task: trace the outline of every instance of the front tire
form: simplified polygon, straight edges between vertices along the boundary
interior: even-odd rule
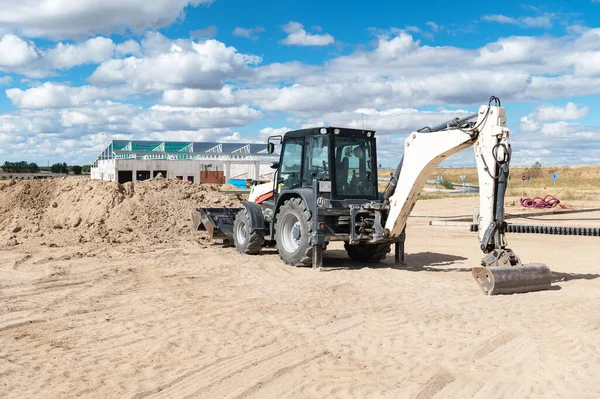
[[[369,244],[362,244],[350,245],[347,241],[344,245],[348,255],[351,259],[359,262],[374,263],[378,263],[384,260],[389,252],[391,252],[391,243]]]
[[[275,233],[277,249],[281,259],[287,264],[294,266],[306,266],[312,264],[312,247],[310,244],[310,237],[313,231],[313,227],[311,221],[311,213],[306,207],[305,203],[299,198],[292,198],[285,201],[278,211],[276,218]]]
[[[233,240],[237,251],[241,253],[254,255],[259,253],[264,243],[264,238],[265,232],[262,230],[253,229],[251,226],[250,216],[247,209],[243,208],[235,217],[233,231]]]

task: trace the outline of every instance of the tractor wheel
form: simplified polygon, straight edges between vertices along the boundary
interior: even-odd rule
[[[258,254],[263,245],[265,232],[262,230],[257,230],[252,228],[249,214],[247,209],[243,208],[235,217],[233,229],[233,240],[237,251],[241,253],[250,254]]]
[[[277,250],[282,260],[287,264],[294,266],[299,266],[310,265],[312,262],[312,247],[309,243],[312,232],[311,213],[300,198],[292,198],[285,201],[278,211],[276,218],[275,233]]]
[[[383,261],[391,250],[391,243],[369,244],[361,244],[351,245],[345,242],[344,246],[346,250],[349,257],[354,260],[359,262],[376,263]]]

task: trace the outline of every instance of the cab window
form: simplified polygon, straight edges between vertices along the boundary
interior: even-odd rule
[[[334,141],[335,149],[335,171],[336,193],[340,196],[367,196],[371,197],[377,195],[377,178],[373,172],[373,159],[372,144],[370,139],[341,137],[335,137]]]
[[[293,139],[283,143],[281,162],[279,170],[278,185],[278,191],[287,190],[297,187],[301,185],[301,172],[302,150],[304,143],[304,139]]]
[[[308,186],[312,186],[313,179],[322,180],[329,179],[329,167],[328,163],[329,155],[329,136],[315,136],[307,138],[306,144],[304,170],[304,184]]]

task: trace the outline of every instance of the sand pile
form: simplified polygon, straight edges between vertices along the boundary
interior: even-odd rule
[[[240,196],[233,194],[220,193],[218,185],[195,185],[184,182],[159,178],[141,182],[121,184],[80,178],[64,178],[60,179],[10,182],[0,185],[0,246],[24,244],[62,246],[85,243],[135,243],[141,245],[174,242],[182,240],[196,240],[203,235],[191,229],[190,212],[197,207],[239,207]]]

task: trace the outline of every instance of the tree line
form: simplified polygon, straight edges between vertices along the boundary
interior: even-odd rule
[[[41,171],[48,171],[59,174],[65,174],[72,173],[76,175],[80,175],[83,173],[90,173],[90,165],[86,165],[82,166],[78,165],[73,165],[69,166],[65,163],[56,163],[48,167],[40,167],[35,163],[29,163],[25,161],[15,162],[10,162],[6,161],[2,166],[3,171],[9,173],[38,173]]]
[[[41,170],[36,163],[29,163],[25,161],[15,162],[10,162],[6,161],[2,167],[5,172],[12,173],[37,173]]]

